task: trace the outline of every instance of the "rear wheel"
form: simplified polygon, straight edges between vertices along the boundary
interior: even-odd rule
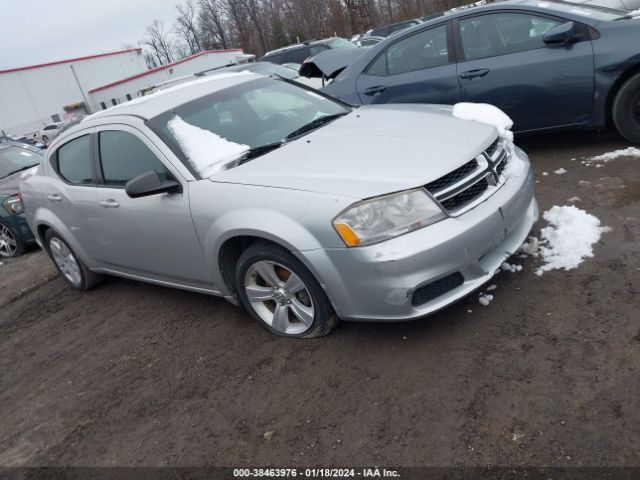
[[[6,258],[21,256],[25,250],[25,246],[21,238],[9,225],[0,220],[0,258]]]
[[[259,242],[249,247],[239,258],[236,270],[236,288],[242,303],[258,322],[271,332],[280,336],[308,338],[324,336],[331,332],[337,324],[337,318],[329,301],[320,285],[304,265],[287,250],[271,244]]]
[[[74,253],[64,240],[54,231],[50,229],[45,233],[45,239],[47,250],[54,264],[67,283],[74,288],[85,291],[94,287],[103,280],[103,276],[90,271],[78,257]]]
[[[640,144],[640,74],[636,74],[624,83],[618,92],[613,103],[612,114],[614,123],[618,131],[628,140],[636,144]]]

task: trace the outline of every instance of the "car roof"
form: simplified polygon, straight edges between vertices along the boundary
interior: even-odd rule
[[[36,147],[22,142],[9,141],[7,142],[0,143],[0,151],[9,148],[16,147],[24,149],[37,154],[42,155],[45,153]]]
[[[310,46],[324,44],[328,43],[338,37],[331,37],[329,38],[312,40],[294,44],[283,47],[267,52],[263,57],[263,58],[274,54],[278,54],[283,53],[290,50]]]
[[[239,72],[227,72],[198,78],[163,89],[155,91],[149,94],[95,113],[87,116],[76,126],[69,130],[70,132],[91,121],[111,116],[128,115],[146,119],[152,118],[172,108],[209,94],[229,88],[233,86],[259,78],[265,78],[265,76],[251,72],[243,71]]]

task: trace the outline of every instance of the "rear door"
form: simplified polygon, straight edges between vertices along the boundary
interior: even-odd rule
[[[101,227],[98,231],[100,249],[95,254],[105,267],[121,272],[176,283],[205,288],[212,288],[211,268],[207,266],[191,217],[188,193],[188,184],[170,164],[159,149],[145,136],[136,129],[123,125],[103,126],[98,134],[98,177],[97,200]],[[125,184],[134,177],[154,169],[162,177],[174,179],[182,184],[182,192],[171,194],[166,193],[131,199],[125,192]]]
[[[543,40],[544,33],[566,21],[560,18],[519,11],[511,11],[463,17],[454,22],[454,32],[458,48],[457,74],[463,101],[490,103],[500,108],[514,120],[514,130],[522,131],[575,124],[588,120],[592,111],[594,87],[593,51],[586,27],[580,41],[567,46],[547,47]]]
[[[391,103],[430,103],[451,104],[460,101],[460,89],[457,81],[455,59],[452,48],[450,27],[449,23],[444,23],[399,38],[384,49],[380,53],[357,79],[357,88],[360,100],[364,104]]]

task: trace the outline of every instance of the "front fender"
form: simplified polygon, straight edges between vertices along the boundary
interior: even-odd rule
[[[280,245],[300,257],[298,252],[317,249],[321,247],[319,240],[313,236],[309,230],[293,218],[275,211],[255,208],[251,209],[247,208],[230,212],[217,219],[201,236],[203,246],[206,259],[209,264],[214,266],[213,271],[214,282],[220,291],[225,295],[231,295],[221,272],[219,258],[222,247],[229,239],[246,236],[261,238]]]

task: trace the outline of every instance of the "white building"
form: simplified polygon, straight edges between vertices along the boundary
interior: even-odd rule
[[[21,135],[32,135],[48,123],[60,121],[69,121],[82,114],[94,112],[137,96],[142,88],[171,79],[204,70],[242,62],[254,56],[244,55],[242,50],[205,51],[171,64],[148,70],[140,48],[120,51],[0,71],[0,130]]]
[[[92,106],[88,104],[88,93],[91,88],[126,77],[147,71],[141,49],[130,49],[121,51],[4,70],[0,70],[0,129],[20,135],[33,133],[40,130],[45,125],[52,122],[72,119],[77,114],[90,112]]]
[[[89,92],[89,101],[94,111],[107,108],[132,99],[140,95],[140,91],[150,86],[212,68],[217,68],[244,62],[255,57],[251,55],[244,55],[242,49],[233,49],[231,50],[216,50],[204,51],[173,63],[169,64],[93,88]]]

